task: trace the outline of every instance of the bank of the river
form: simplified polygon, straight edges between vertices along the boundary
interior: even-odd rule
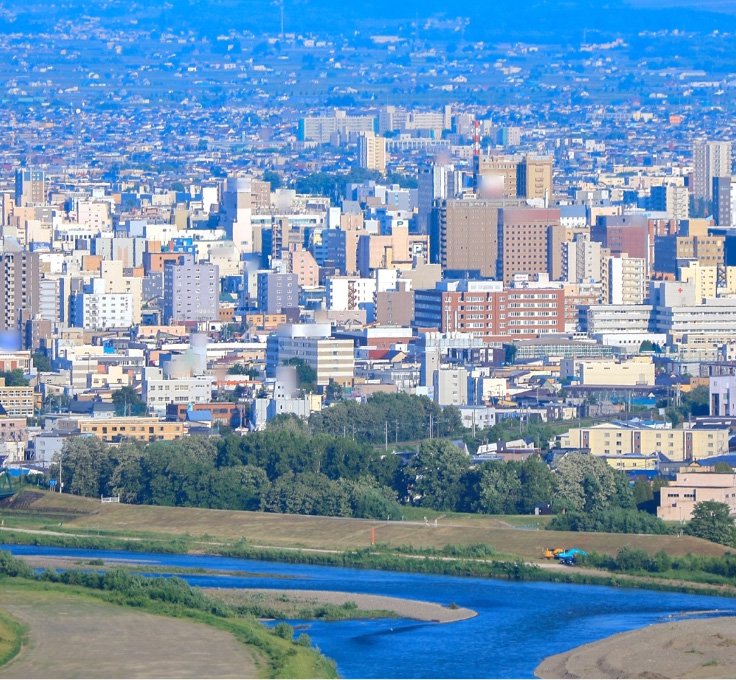
[[[271,607],[281,607],[285,618],[294,618],[294,610],[318,607],[324,605],[343,606],[352,602],[356,605],[357,611],[378,612],[387,612],[395,617],[427,622],[450,623],[474,617],[478,613],[468,608],[456,606],[445,606],[431,602],[384,596],[334,591],[299,590],[246,589],[206,588],[202,590],[209,596],[222,600],[228,604],[239,605],[248,605],[263,603]]]
[[[477,613],[467,608],[444,606],[434,603],[400,598],[332,591],[259,589],[204,588],[205,594],[231,605],[250,607],[261,607],[278,613],[280,618],[331,618],[332,611],[319,612],[326,605],[343,608],[334,612],[340,619],[355,618],[404,618],[427,622],[448,623],[473,617]],[[137,572],[175,574],[192,574],[218,576],[265,577],[266,575],[242,572],[164,567],[133,559],[85,560],[73,557],[25,555],[20,558],[34,569],[106,571],[119,568]],[[283,578],[276,575],[267,575],[277,581]],[[310,611],[316,612],[318,616],[308,615]]]
[[[30,545],[89,550],[126,550],[134,553],[153,552],[163,554],[200,554],[241,559],[325,566],[347,567],[397,572],[491,578],[518,581],[537,581],[568,584],[613,586],[726,597],[736,597],[736,587],[729,583],[710,583],[706,581],[614,573],[599,569],[564,567],[557,564],[539,563],[495,557],[481,558],[472,557],[472,549],[458,548],[458,556],[447,556],[438,551],[414,554],[381,546],[354,551],[285,548],[276,546],[255,546],[244,540],[225,543],[176,539],[138,540],[122,537],[73,535],[50,531],[17,530],[4,528],[0,533],[0,541],[9,545]]]
[[[455,604],[475,611],[479,615],[446,625],[403,618],[391,619],[301,620],[297,617],[288,619],[299,636],[306,633],[322,652],[337,661],[337,671],[344,677],[532,678],[535,668],[548,656],[625,631],[669,620],[670,616],[716,609],[722,615],[736,615],[734,600],[680,594],[525,581],[435,575],[246,560],[230,557],[98,551],[11,545],[10,549],[19,557],[28,555],[72,558],[84,564],[131,560],[179,573],[195,589],[265,589],[297,591],[340,591],[354,601],[354,594],[427,601],[447,610]],[[239,611],[235,602],[230,610]]]
[[[733,678],[736,665],[736,617],[718,617],[707,619],[691,619],[654,625],[641,629],[615,635],[548,658],[534,670],[538,678]]]

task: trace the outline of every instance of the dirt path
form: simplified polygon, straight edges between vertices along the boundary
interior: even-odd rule
[[[228,633],[194,622],[159,616],[58,593],[0,588],[1,607],[29,628],[28,643],[10,663],[0,669],[0,678],[223,678],[258,678],[258,669],[248,648]]]
[[[736,617],[719,617],[710,619],[696,619],[653,625],[646,628],[619,634],[548,658],[534,671],[538,678],[733,678],[736,668]]]

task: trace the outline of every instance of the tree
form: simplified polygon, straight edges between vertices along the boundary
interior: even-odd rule
[[[521,497],[522,489],[519,466],[514,463],[507,463],[498,461],[484,462],[480,467],[480,477],[477,484],[477,498],[473,510],[489,514],[515,514]]]
[[[56,463],[55,470],[52,470],[52,476],[58,476],[59,460],[61,462],[63,489],[69,493],[77,495],[97,497],[104,494],[114,470],[114,462],[111,456],[109,447],[96,437],[86,438],[73,437],[65,440],[61,453],[53,457]]]
[[[9,387],[28,386],[29,382],[24,376],[22,369],[15,369],[8,371],[0,372],[0,378],[5,378],[5,385]]]
[[[144,416],[147,412],[146,402],[137,393],[133,387],[125,386],[112,393],[112,399],[116,409],[116,415],[121,416]]]
[[[405,469],[405,474],[410,495],[418,505],[439,510],[455,510],[461,503],[466,490],[462,480],[470,467],[471,460],[469,456],[449,441],[433,439],[422,442],[416,455]]]
[[[684,530],[686,534],[702,538],[712,542],[730,546],[736,544],[736,526],[733,519],[730,515],[730,509],[728,504],[715,501],[703,501],[695,503],[691,519],[685,526]]]
[[[37,352],[32,355],[33,366],[40,372],[50,372],[53,370],[49,359],[46,355],[41,352]]]
[[[587,454],[571,453],[562,457],[557,463],[555,480],[557,489],[556,498],[557,504],[569,509],[573,508],[586,512],[614,507],[629,507],[632,502],[630,489],[626,483],[617,483],[617,477],[622,477],[623,473],[614,470],[602,459]]]
[[[317,372],[312,367],[301,359],[294,357],[285,362],[286,365],[294,366],[296,369],[298,387],[306,392],[312,392],[316,391]]]
[[[553,496],[554,477],[547,464],[536,454],[527,458],[521,465],[521,482],[522,488],[521,497],[517,509],[520,513],[531,513],[536,505],[540,504],[551,503]]]
[[[246,376],[253,380],[257,378],[259,373],[257,369],[253,366],[246,366],[240,363],[236,363],[228,369],[228,375],[241,375]]]
[[[263,174],[263,182],[270,182],[271,190],[275,190],[279,188],[283,185],[283,181],[280,173],[270,170],[266,170]]]

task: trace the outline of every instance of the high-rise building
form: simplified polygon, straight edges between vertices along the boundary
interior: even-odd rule
[[[85,285],[82,293],[73,295],[70,306],[72,312],[71,319],[73,326],[89,329],[130,328],[133,324],[133,296],[129,293],[110,293],[106,291],[106,281],[102,278],[95,278]]]
[[[572,241],[567,241],[562,244],[562,279],[571,283],[594,283],[601,281],[601,243],[590,240],[589,236],[585,234],[577,234]]]
[[[40,206],[46,204],[46,180],[44,170],[30,169],[17,169],[15,177],[15,204],[17,207],[34,206]]]
[[[515,156],[484,156],[476,155],[474,159],[474,190],[478,198],[487,199],[518,198],[518,169],[520,158]]]
[[[205,321],[216,320],[219,315],[219,271],[216,265],[195,263],[190,255],[181,255],[178,263],[166,263],[164,270],[164,320],[168,325],[189,321]]]
[[[646,258],[650,263],[653,256],[653,239],[650,235],[649,223],[645,215],[606,215],[597,217],[596,223],[591,227],[591,240],[601,243],[602,247],[609,249],[612,255],[617,256],[626,253],[632,257]]]
[[[222,205],[221,222],[225,228],[228,239],[232,240],[238,250],[242,253],[250,253],[254,251],[252,216],[254,204],[253,196],[252,177],[229,177],[226,181],[222,197]]]
[[[696,200],[700,199],[709,202],[713,200],[712,190],[714,177],[730,176],[732,172],[732,143],[727,141],[707,141],[694,144],[693,151],[694,164],[693,185],[693,195]]]
[[[380,172],[381,174],[385,174],[388,159],[386,149],[386,139],[375,135],[372,131],[361,133],[358,139],[358,154],[360,167]]]
[[[307,117],[299,120],[299,139],[302,141],[324,143],[329,143],[332,139],[333,135],[338,134],[344,136],[354,136],[361,133],[374,131],[376,126],[376,118],[369,116],[348,116],[345,111],[336,110],[334,116],[314,117]]]
[[[560,224],[560,209],[508,208],[499,209],[498,252],[496,276],[509,284],[517,273],[531,275],[548,272],[553,279],[557,273],[562,274],[562,243],[561,232],[565,231]]]
[[[299,307],[299,290],[298,275],[294,273],[268,272],[259,272],[257,280],[257,292],[258,308],[261,313],[268,314],[280,314],[285,309],[291,309]]]
[[[603,281],[603,293],[608,304],[615,305],[642,305],[647,297],[647,270],[646,261],[642,258],[632,258],[623,253],[619,256],[609,256],[604,258],[602,267]]]
[[[497,278],[498,242],[498,219],[501,202],[486,200],[446,200],[437,211],[437,224],[438,230],[433,240],[432,251],[437,247],[438,258],[443,270],[457,276]]]
[[[471,335],[487,342],[501,342],[521,338],[535,337],[549,333],[562,333],[565,329],[565,305],[563,288],[540,287],[518,288],[505,288],[500,281],[465,281],[442,281],[433,290],[415,290],[415,327],[427,329],[436,329],[444,333],[459,333]]]
[[[705,266],[716,266],[724,264],[724,236],[672,236],[655,236],[655,252],[654,269],[658,272],[676,274],[683,261],[696,261]]]
[[[663,185],[661,186],[655,186],[651,188],[648,208],[653,211],[665,212],[670,219],[680,220],[684,220],[688,219],[689,213],[689,196],[687,187],[683,186],[669,185]]]
[[[731,226],[734,222],[734,204],[736,201],[736,188],[733,184],[735,178],[731,176],[725,176],[721,177],[714,177],[712,181],[713,209],[712,211],[716,226]]]
[[[3,315],[0,319],[0,331],[18,331],[23,322],[33,317],[38,313],[40,281],[41,277],[40,270],[39,254],[23,251],[17,243],[4,238],[0,262],[2,269],[2,285],[0,285],[0,311]]]
[[[420,166],[418,172],[418,210],[416,218],[417,224],[417,233],[428,235],[432,211],[436,201],[454,198],[456,191],[453,181],[455,173],[452,165],[445,165],[433,163]]]
[[[520,198],[544,200],[544,207],[548,206],[552,196],[552,158],[547,156],[536,156],[528,155],[517,165],[517,194]]]

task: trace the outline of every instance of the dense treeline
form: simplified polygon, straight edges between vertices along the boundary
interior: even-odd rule
[[[566,531],[584,531],[591,532],[653,534],[665,534],[672,533],[671,528],[661,519],[653,515],[636,510],[619,508],[606,511],[597,511],[589,513],[573,511],[557,515],[547,526],[547,530]]]
[[[461,436],[465,431],[463,427],[459,410],[454,407],[441,407],[427,397],[420,397],[403,393],[375,393],[364,403],[348,400],[341,401],[328,408],[312,414],[308,421],[313,433],[326,433],[335,436],[347,436],[363,442],[384,443],[387,435],[389,443],[404,442],[424,439],[432,436],[452,438]]]
[[[94,438],[67,439],[63,451],[64,488],[70,493],[94,497],[118,495],[127,503],[373,518],[401,517],[401,503],[443,511],[460,511],[493,514],[530,514],[536,505],[551,503],[554,507],[587,512],[633,507],[633,495],[623,475],[611,469],[604,461],[582,455],[571,455],[561,462],[554,474],[537,455],[522,462],[487,462],[473,467],[469,456],[448,440],[424,440],[409,463],[403,467],[400,458],[351,439],[324,434],[312,435],[286,427],[240,436],[230,435],[220,439],[193,437],[149,444],[127,443],[114,448]]]
[[[111,447],[96,439],[69,439],[62,450],[64,485],[70,493],[88,496],[117,495],[126,503],[247,510],[362,517],[382,517],[399,514],[395,491],[386,482],[392,481],[399,464],[395,456],[382,457],[370,447],[350,440],[323,435],[312,437],[299,433],[276,429],[241,437],[232,435],[218,440],[196,437],[186,438],[171,442],[157,442],[144,446],[134,443]]]

